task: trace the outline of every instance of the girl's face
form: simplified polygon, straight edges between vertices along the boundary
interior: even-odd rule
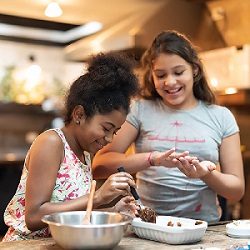
[[[78,137],[79,143],[83,149],[91,153],[95,153],[109,143],[111,143],[114,135],[115,135],[125,121],[126,117],[126,113],[123,111],[114,110],[114,111],[106,115],[99,115],[101,114],[94,115],[90,120],[85,120],[81,119],[78,132]]]
[[[154,60],[153,65],[152,74],[156,90],[163,100],[165,104],[169,106],[174,109],[189,109],[193,108],[197,105],[197,101],[194,96],[193,91],[193,80],[195,72],[191,65],[187,62],[181,57],[175,54],[161,54]]]

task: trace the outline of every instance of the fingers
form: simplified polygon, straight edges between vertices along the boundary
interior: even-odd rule
[[[174,153],[175,153],[175,148],[173,148],[165,152],[165,157],[167,157]]]
[[[119,194],[119,195],[123,195],[123,196],[131,194],[130,193],[130,187],[136,187],[136,185],[133,178],[129,173],[125,172],[120,172],[110,176],[107,181],[109,182],[110,188],[111,189],[115,192]]]
[[[178,158],[183,157],[187,157],[189,155],[189,151],[185,151],[180,153],[176,153],[175,152],[174,157],[178,159]],[[196,158],[196,157],[195,156],[195,158]]]
[[[127,197],[123,197],[120,201],[118,201],[114,208],[115,211],[121,213],[126,214],[132,217],[136,217],[138,214],[138,210],[139,212],[140,208],[135,202],[134,198],[130,196],[125,196]]]
[[[208,161],[204,161],[200,163],[201,166],[208,169],[210,172],[216,169],[216,165],[212,162]]]
[[[205,161],[201,162],[200,161],[196,159],[189,161],[186,158],[180,157],[179,160],[181,164],[180,166],[180,164],[177,166],[181,172],[185,174],[187,177],[192,178],[199,178],[203,177],[211,172],[216,169],[216,165],[213,163],[209,161]]]
[[[128,184],[129,186],[136,187],[136,186],[135,182],[133,178],[129,173],[125,172],[119,172],[121,173],[117,173],[110,176],[111,180],[118,183]]]

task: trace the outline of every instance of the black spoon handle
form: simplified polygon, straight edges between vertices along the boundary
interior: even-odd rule
[[[130,185],[130,190],[132,194],[135,199],[135,200],[139,200],[139,196],[137,192],[134,187],[131,187]],[[117,169],[119,172],[126,172],[125,168],[122,166]]]

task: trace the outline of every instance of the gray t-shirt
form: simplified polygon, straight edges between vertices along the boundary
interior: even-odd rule
[[[200,101],[198,106],[194,109],[190,110],[174,110],[165,105],[161,99],[155,101],[145,100],[137,100],[132,103],[130,112],[126,120],[138,129],[139,135],[135,143],[135,153],[155,151],[165,151],[175,147],[178,152],[189,151],[191,156],[196,156],[201,161],[205,160],[213,162],[217,164],[219,160],[219,148],[223,139],[240,131],[233,115],[230,110],[224,107],[216,105],[207,105]],[[138,172],[136,176],[137,180],[138,192],[143,203],[154,209],[158,215],[164,215],[184,217],[203,220],[210,222],[219,220],[220,216],[220,211],[217,199],[217,194],[202,181],[199,179],[189,179],[176,168],[170,168],[158,166],[153,166],[142,171]]]

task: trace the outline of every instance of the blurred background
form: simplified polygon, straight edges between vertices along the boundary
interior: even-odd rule
[[[38,134],[48,128],[62,126],[61,109],[65,92],[74,79],[85,72],[85,61],[88,55],[102,51],[115,50],[124,51],[139,60],[142,54],[158,33],[165,29],[174,29],[187,35],[198,48],[211,84],[221,104],[227,106],[234,113],[241,131],[242,153],[244,164],[246,187],[246,193],[241,202],[234,204],[222,200],[225,211],[222,219],[250,218],[250,135],[249,131],[250,119],[250,0],[95,0],[0,0],[0,7],[0,182],[0,235],[5,233],[6,229],[2,217],[5,208],[15,191],[19,180],[25,155],[31,143]]]

